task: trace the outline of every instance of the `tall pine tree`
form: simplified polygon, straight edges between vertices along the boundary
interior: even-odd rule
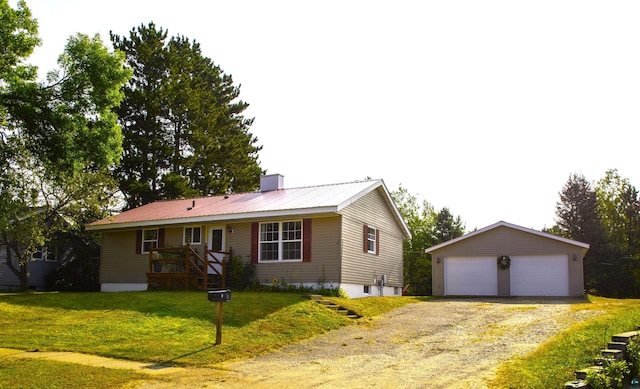
[[[253,120],[242,116],[248,104],[239,99],[239,86],[235,86],[231,77],[210,59],[203,56],[199,44],[182,36],[168,38],[168,32],[151,23],[146,26],[142,25],[130,31],[129,37],[110,35],[114,46],[126,54],[128,66],[133,69],[134,76],[125,89],[125,100],[118,111],[124,135],[124,152],[122,162],[116,173],[129,208],[162,199],[218,194],[253,190],[257,188],[259,177],[263,172],[258,163],[258,153],[261,148],[249,130]]]

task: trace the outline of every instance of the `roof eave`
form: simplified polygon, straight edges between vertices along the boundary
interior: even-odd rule
[[[589,249],[590,245],[586,243],[580,242],[555,235],[527,228],[502,221],[500,221],[491,225],[454,239],[448,241],[432,247],[425,250],[425,253],[430,253],[437,250],[474,236],[496,228],[502,226],[534,234],[539,236],[544,237],[580,247],[584,249]]]
[[[92,231],[102,231],[116,229],[128,229],[160,226],[188,224],[203,224],[221,222],[229,222],[243,220],[257,219],[288,216],[316,215],[321,214],[333,214],[337,213],[336,207],[330,206],[329,207],[307,208],[294,209],[276,210],[261,212],[241,213],[214,215],[206,215],[194,217],[153,220],[137,221],[131,222],[87,225],[85,230]]]
[[[372,181],[372,185],[366,188],[357,194],[346,200],[340,203],[337,207],[338,212],[367,194],[380,187],[383,189],[387,203],[392,209],[394,217],[400,226],[403,231],[404,236],[408,239],[411,239],[412,235],[408,227],[394,201],[383,180],[379,179]]]

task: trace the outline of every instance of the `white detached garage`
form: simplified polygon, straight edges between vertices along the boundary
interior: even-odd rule
[[[582,296],[584,287],[583,276],[583,259],[589,247],[586,243],[579,242],[542,232],[522,227],[501,221],[492,225],[433,247],[427,250],[432,256],[433,294],[437,296]]]

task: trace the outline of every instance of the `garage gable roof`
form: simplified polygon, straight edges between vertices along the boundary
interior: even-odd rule
[[[546,238],[588,249],[591,246],[588,244],[565,238],[559,236],[520,226],[502,221],[499,222],[467,234],[432,247],[425,250],[425,253],[429,253],[472,237],[486,232],[499,227],[506,227],[532,234]]]

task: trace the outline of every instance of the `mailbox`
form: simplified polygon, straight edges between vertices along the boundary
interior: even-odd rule
[[[231,301],[231,291],[228,289],[222,289],[218,290],[208,291],[208,300],[211,302],[227,302]]]

